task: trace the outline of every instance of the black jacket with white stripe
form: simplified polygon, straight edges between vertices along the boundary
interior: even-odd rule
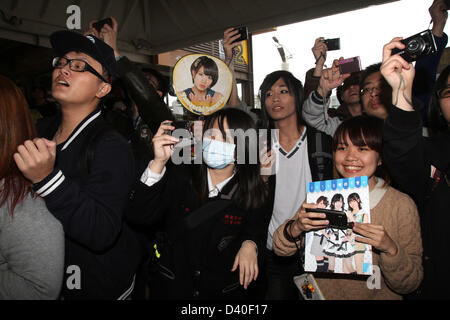
[[[101,110],[97,109],[82,121],[65,142],[57,146],[57,153],[54,171],[41,182],[32,186],[37,194],[44,198],[49,211],[63,224],[66,240],[65,265],[66,271],[62,294],[63,299],[118,299],[131,287],[140,255],[136,238],[124,222],[123,215],[134,176],[134,160],[129,145],[115,130],[103,130],[101,136],[97,138],[94,146],[89,146],[93,151],[91,158],[86,155],[88,145],[92,144],[92,138],[100,128],[108,126],[101,115]],[[61,116],[51,119],[47,119],[37,124],[39,136],[52,140],[61,121]]]

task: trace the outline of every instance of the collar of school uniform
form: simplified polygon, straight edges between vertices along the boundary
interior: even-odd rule
[[[210,173],[209,168],[207,169],[208,187],[209,193],[209,197],[214,197],[218,195],[226,185],[234,176],[235,175],[233,172],[233,175],[227,179],[223,181],[215,186],[213,185]]]
[[[61,150],[62,151],[63,151],[69,147],[69,146],[84,129],[89,126],[89,124],[99,117],[100,115],[101,117],[101,110],[99,106],[96,110],[95,110],[84,119],[71,134]]]

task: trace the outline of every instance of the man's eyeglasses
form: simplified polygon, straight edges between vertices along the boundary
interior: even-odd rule
[[[449,98],[450,96],[450,87],[448,84],[446,87],[441,89],[437,91],[438,98],[440,99]]]
[[[376,94],[377,93],[381,92],[385,87],[386,89],[386,84],[383,83],[377,86],[371,87],[366,87],[362,89],[361,90],[361,94],[363,95],[370,94],[368,93],[373,94],[374,90],[376,90]]]
[[[90,72],[96,76],[104,82],[109,83],[109,81],[105,80],[103,76],[101,75],[92,67],[85,61],[80,59],[70,59],[63,57],[57,57],[53,59],[53,63],[52,64],[54,68],[59,69],[63,68],[64,67],[68,64],[69,64],[70,71],[71,70],[75,72],[83,72],[87,71]]]

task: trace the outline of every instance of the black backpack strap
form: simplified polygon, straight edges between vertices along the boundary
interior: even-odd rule
[[[214,217],[218,213],[222,212],[226,208],[232,205],[232,197],[235,191],[237,190],[238,186],[236,183],[230,193],[221,195],[221,199],[209,202],[204,205],[196,210],[194,212],[184,219],[184,224],[188,230],[192,230],[206,221]]]

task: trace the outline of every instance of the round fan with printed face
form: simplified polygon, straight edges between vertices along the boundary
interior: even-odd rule
[[[179,100],[186,109],[197,115],[209,115],[223,108],[227,102],[230,96],[232,88],[232,74],[227,65],[221,60],[213,56],[201,54],[191,54],[180,59],[175,66],[173,70],[173,82],[174,90]]]

